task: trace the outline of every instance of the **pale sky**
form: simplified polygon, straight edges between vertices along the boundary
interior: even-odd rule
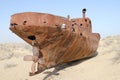
[[[104,38],[104,37],[112,35],[116,35],[120,34],[120,0],[1,0],[0,5],[0,43],[3,42],[24,42],[23,40],[9,30],[10,21],[11,15],[16,14],[14,13],[27,12],[37,12],[48,13],[57,15],[65,17],[68,15],[70,15],[71,18],[75,18],[82,17],[81,9],[86,8],[87,10],[87,17],[88,17],[92,20],[92,24],[93,32],[97,32],[100,33],[101,37]]]

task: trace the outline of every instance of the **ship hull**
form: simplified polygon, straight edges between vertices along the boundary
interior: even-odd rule
[[[89,18],[79,18],[68,20],[70,19],[66,18],[49,14],[43,13],[25,12],[27,13],[20,13],[13,15],[12,16],[10,24],[10,30],[13,32],[25,41],[31,45],[32,45],[32,39],[31,41],[28,37],[32,36],[36,37],[36,40],[42,56],[45,62],[43,67],[42,68],[40,63],[38,66],[38,71],[42,69],[41,68],[45,69],[48,68],[64,63],[85,58],[90,57],[94,55],[98,47],[100,37],[99,33],[92,33],[92,29],[91,22]],[[63,25],[64,23],[64,27]]]

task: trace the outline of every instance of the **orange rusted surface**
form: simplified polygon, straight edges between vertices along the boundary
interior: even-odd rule
[[[23,12],[25,13],[18,13],[11,16],[10,26],[10,30],[31,45],[33,41],[28,38],[30,36],[35,36],[36,38],[37,43],[41,53],[44,60],[45,61],[44,66],[41,67],[41,64],[38,65],[38,72],[40,68],[41,69],[44,69],[55,66],[59,64],[60,64],[76,60],[88,57],[90,57],[95,54],[96,50],[97,50],[100,37],[99,33],[92,33],[92,26],[91,21],[89,18],[85,17],[85,13],[83,11],[83,17],[81,18],[77,18],[69,19],[69,15],[67,18],[54,15],[45,13],[27,12]]]

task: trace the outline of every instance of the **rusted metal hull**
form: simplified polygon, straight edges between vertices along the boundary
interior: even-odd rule
[[[31,36],[35,36],[38,43],[38,46],[40,50],[42,53],[41,53],[44,60],[45,61],[44,66],[41,67],[41,63],[40,65],[39,63],[38,70],[42,68],[43,69],[44,69],[55,66],[59,64],[60,64],[76,60],[88,57],[90,57],[95,54],[96,50],[97,50],[99,41],[100,39],[100,35],[97,33],[92,33],[92,31],[91,20],[88,18],[82,17],[84,18],[79,18],[71,19],[53,15],[52,14],[40,13],[28,12],[24,12],[26,13],[20,13],[12,15],[10,27],[10,30],[16,34],[28,43],[32,45],[32,41],[27,37]]]

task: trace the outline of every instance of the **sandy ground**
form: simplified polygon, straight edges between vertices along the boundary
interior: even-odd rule
[[[54,68],[48,69],[41,73],[37,75],[30,77],[28,74],[30,70],[31,62],[27,62],[23,61],[23,57],[22,56],[18,57],[13,57],[9,59],[5,59],[0,61],[0,80],[120,80],[120,35],[116,36],[107,37],[101,40],[100,43],[99,47],[97,51],[98,51],[98,55],[92,58],[69,63],[70,64],[65,64],[58,66]]]

